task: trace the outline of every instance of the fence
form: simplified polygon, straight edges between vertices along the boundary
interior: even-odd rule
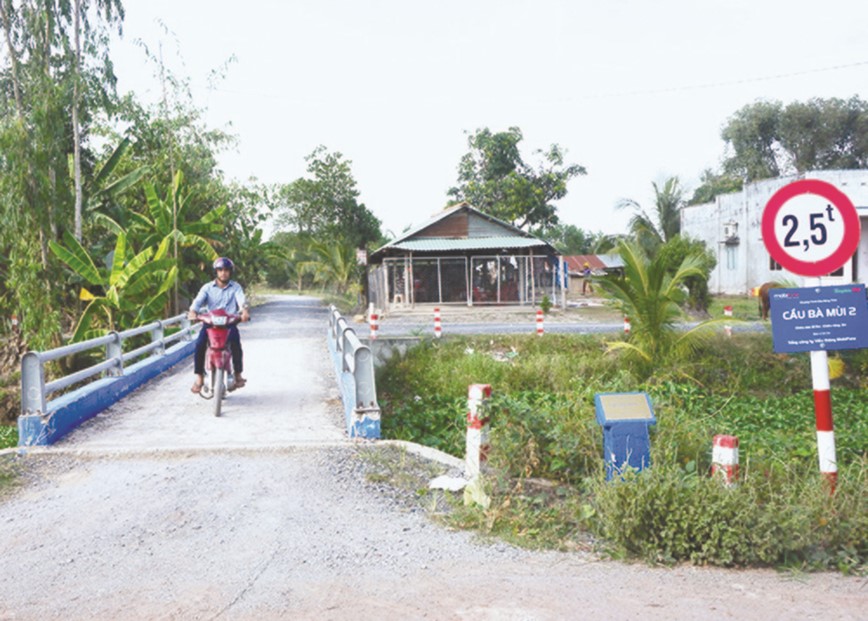
[[[21,369],[21,415],[18,420],[19,432],[19,446],[43,445],[50,444],[130,392],[192,353],[194,346],[190,336],[194,330],[185,313],[143,326],[121,332],[113,332],[101,337],[42,352],[31,351],[23,355]],[[46,382],[44,364],[75,354],[95,349],[105,346],[105,360],[74,373]],[[123,351],[125,341],[149,332],[151,336],[151,342],[127,352]],[[48,402],[47,396],[96,376],[103,377]],[[166,328],[179,324],[180,330],[166,337]],[[149,357],[127,366],[129,362],[141,358],[150,353]]]
[[[374,360],[370,348],[362,343],[354,331],[334,306],[330,306],[328,325],[328,345],[332,358],[344,406],[347,429],[349,437],[380,438],[380,409],[377,402],[374,371]]]

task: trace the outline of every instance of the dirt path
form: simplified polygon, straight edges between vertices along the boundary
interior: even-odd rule
[[[770,571],[731,571],[686,567],[666,569],[597,560],[582,554],[530,553],[497,543],[479,542],[471,533],[447,531],[431,522],[425,512],[366,482],[358,451],[371,448],[346,441],[324,341],[325,312],[311,301],[295,297],[277,300],[257,310],[254,323],[242,328],[250,383],[227,402],[225,418],[214,419],[206,402],[189,393],[190,364],[142,389],[53,448],[7,457],[24,473],[25,485],[0,500],[0,619],[571,619],[864,619],[868,604],[867,581],[830,574],[790,577]]]

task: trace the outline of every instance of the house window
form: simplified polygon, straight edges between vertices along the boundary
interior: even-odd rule
[[[772,258],[770,256],[769,261],[769,270],[772,271],[782,271],[782,266],[776,261]]]
[[[737,248],[733,246],[728,246],[725,248],[726,266],[728,270],[737,270]]]

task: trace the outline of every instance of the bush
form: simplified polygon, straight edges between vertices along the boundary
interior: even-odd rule
[[[842,351],[845,373],[832,387],[840,477],[838,491],[831,499],[818,472],[809,357],[774,355],[768,334],[740,335],[712,340],[690,360],[659,367],[644,384],[621,356],[605,354],[604,338],[565,335],[458,338],[422,344],[378,370],[384,436],[421,442],[462,457],[464,449],[467,386],[471,383],[491,383],[491,449],[485,481],[492,500],[490,508],[457,508],[452,523],[493,533],[523,546],[567,549],[590,546],[593,535],[603,536],[612,553],[639,556],[653,561],[724,565],[792,565],[862,573],[868,568],[868,454],[868,406],[861,386],[868,356]],[[643,391],[650,393],[658,423],[651,429],[651,468],[612,484],[604,481],[601,431],[594,418],[595,393]],[[713,435],[724,433],[739,436],[743,481],[730,490],[709,477]]]
[[[748,474],[736,487],[726,488],[718,480],[669,464],[656,464],[653,468],[637,473],[628,473],[623,480],[605,483],[598,479],[594,491],[597,530],[616,551],[639,556],[654,562],[690,561],[696,564],[733,565],[796,565],[806,568],[834,568],[844,571],[864,571],[868,562],[868,504],[865,493],[864,471],[848,471],[844,483],[831,498],[824,480],[815,472],[809,472],[803,467],[788,469],[786,476],[771,480],[761,473]]]

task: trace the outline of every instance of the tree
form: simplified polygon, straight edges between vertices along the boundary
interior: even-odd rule
[[[0,290],[0,302],[5,312],[15,312],[21,319],[21,332],[32,347],[46,347],[56,342],[60,331],[58,295],[59,267],[49,260],[49,241],[59,239],[64,230],[75,227],[76,191],[82,189],[91,173],[93,159],[88,140],[94,117],[109,107],[114,97],[114,79],[100,14],[91,15],[87,7],[120,7],[120,2],[45,2],[2,0],[0,10],[6,54],[0,84],[0,221],[0,256],[7,258]],[[115,24],[115,12],[105,21]],[[77,173],[77,180],[70,175],[71,166]],[[74,49],[77,36],[78,52]]]
[[[688,205],[693,205],[709,203],[713,201],[718,195],[741,191],[743,187],[743,179],[734,175],[723,173],[718,174],[711,169],[706,169],[702,174],[700,178],[701,183],[695,190],[688,202]]]
[[[656,183],[652,183],[655,195],[655,208],[653,215],[646,212],[634,199],[624,199],[618,203],[617,208],[634,208],[634,214],[630,221],[630,229],[634,238],[647,254],[653,255],[657,249],[668,241],[675,238],[680,232],[680,220],[681,210],[684,204],[683,190],[677,177],[671,177],[666,180],[661,189]]]
[[[306,157],[308,177],[298,179],[280,188],[278,195],[281,205],[278,209],[277,223],[279,227],[321,239],[326,238],[342,240],[354,248],[363,248],[381,241],[380,221],[363,205],[358,202],[359,193],[351,169],[351,162],[338,152],[330,153],[322,144]]]
[[[686,279],[694,276],[701,277],[703,273],[703,257],[689,254],[673,271],[668,265],[664,253],[649,259],[640,246],[631,240],[619,244],[618,251],[625,265],[623,274],[608,274],[594,279],[614,302],[621,312],[631,320],[631,329],[628,340],[612,342],[609,348],[626,350],[646,370],[651,369],[684,355],[696,348],[709,334],[709,328],[723,320],[708,320],[689,330],[676,330],[675,322],[683,315],[680,306],[686,297],[682,287]]]
[[[52,252],[80,278],[90,285],[91,289],[82,286],[79,298],[88,303],[79,318],[72,338],[73,342],[100,336],[110,330],[123,330],[155,320],[161,315],[167,300],[169,290],[175,281],[178,271],[171,259],[165,256],[165,248],[156,251],[152,246],[135,255],[128,247],[126,235],[122,233],[118,235],[106,269],[99,269],[89,254],[74,237],[67,232],[64,237],[65,246],[52,241],[50,245]]]
[[[465,201],[482,211],[521,228],[550,226],[557,223],[557,207],[552,203],[566,196],[568,182],[576,176],[586,174],[585,168],[577,164],[565,165],[564,152],[557,144],[552,144],[547,151],[536,150],[541,160],[535,168],[525,163],[521,156],[519,146],[523,136],[520,128],[512,127],[504,132],[493,133],[487,128],[479,129],[467,139],[469,151],[461,158],[458,169],[458,185],[448,190],[448,196],[454,201]]]
[[[723,172],[728,175],[742,178],[748,181],[806,172],[810,170],[865,168],[868,164],[868,103],[855,96],[848,100],[815,98],[805,102],[793,102],[784,107],[781,102],[759,102],[743,107],[728,120],[720,134],[732,153],[723,163]]]
[[[602,254],[607,252],[615,246],[617,242],[611,236],[600,232],[592,233],[572,225],[555,224],[547,227],[532,231],[534,235],[551,243],[562,255]]]
[[[82,240],[83,187],[81,165],[81,129],[80,116],[82,80],[82,35],[87,45],[93,37],[93,31],[87,13],[89,6],[88,0],[74,0],[73,7],[74,70],[73,75],[73,92],[71,110],[73,133],[73,179],[75,191],[74,220],[75,239]],[[120,34],[124,13],[120,0],[95,0],[97,11],[101,10],[106,23],[116,23]],[[113,74],[109,67],[108,76],[113,79]],[[109,57],[106,52],[105,59]],[[105,63],[110,67],[110,63]]]
[[[687,308],[702,313],[707,313],[708,307],[711,300],[708,288],[708,279],[712,270],[717,266],[717,260],[715,256],[702,241],[689,239],[679,235],[669,241],[657,250],[661,262],[671,273],[675,273],[686,258],[693,256],[698,258],[701,274],[687,276],[684,280],[684,284],[689,294],[684,302]]]
[[[304,272],[312,275],[316,284],[333,287],[338,294],[343,294],[351,290],[359,275],[359,267],[356,261],[355,247],[338,241],[312,241],[309,247],[312,258],[300,264],[299,268]],[[358,284],[354,285],[359,288]]]

